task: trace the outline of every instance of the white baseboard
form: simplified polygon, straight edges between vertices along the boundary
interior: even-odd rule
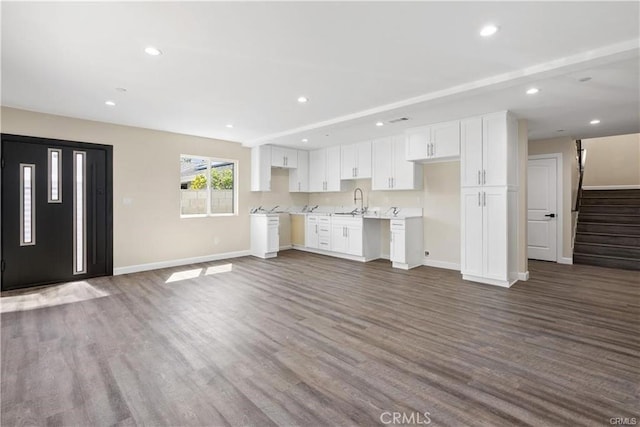
[[[572,265],[573,263],[573,258],[571,257],[560,257],[559,259],[558,257],[557,263],[562,264]]]
[[[279,247],[279,249],[280,251],[292,249],[293,247],[294,246],[290,244],[288,245],[283,245]]]
[[[526,281],[529,280],[529,271],[524,271],[526,272],[518,272],[518,280],[522,281]]]
[[[615,190],[636,189],[640,189],[640,185],[606,185],[604,186],[582,186],[583,190]]]
[[[497,280],[488,278],[469,275],[463,275],[463,280],[471,281],[481,283],[508,288],[510,288],[517,281],[515,280],[510,282],[510,281]]]
[[[113,275],[119,275],[158,269],[178,266],[213,261],[241,257],[250,255],[250,250],[245,251],[240,251],[223,253],[197,257],[187,258],[165,261],[143,264],[114,268]]]
[[[440,268],[453,270],[460,271],[461,269],[460,264],[451,262],[441,261],[425,258],[423,260],[423,265],[426,266]]]

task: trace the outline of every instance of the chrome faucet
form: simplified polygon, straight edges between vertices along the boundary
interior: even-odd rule
[[[308,212],[311,213],[316,209],[318,208],[318,205],[316,205],[308,209]]]
[[[363,193],[362,189],[358,187],[354,191],[354,204],[356,204],[359,199],[360,202],[360,211],[358,212],[362,213],[364,212],[363,201]],[[357,197],[358,190],[360,193],[360,198]]]
[[[273,213],[279,206],[280,205],[278,205],[274,206],[271,210],[270,208],[269,213]]]

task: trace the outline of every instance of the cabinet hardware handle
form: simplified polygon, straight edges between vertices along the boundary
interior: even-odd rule
[[[481,192],[478,192],[478,206],[481,206]]]
[[[483,184],[486,184],[486,170],[483,170]]]
[[[478,173],[477,182],[479,186],[481,183],[481,172],[482,171],[478,170]]]
[[[392,188],[395,188],[395,178],[391,178]]]
[[[390,242],[393,242],[393,232],[390,231]]]
[[[436,146],[435,143],[432,143],[432,157],[436,156],[435,155],[436,150]]]
[[[483,192],[483,206],[486,206],[486,192]]]
[[[355,170],[355,177],[358,177],[358,169],[360,168],[356,167]]]

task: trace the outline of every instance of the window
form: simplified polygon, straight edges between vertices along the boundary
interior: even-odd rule
[[[237,213],[237,162],[233,161],[196,156],[180,155],[180,211],[182,216],[225,215],[231,215]]]
[[[35,245],[35,164],[20,164],[20,216],[21,220],[20,225],[20,246]]]

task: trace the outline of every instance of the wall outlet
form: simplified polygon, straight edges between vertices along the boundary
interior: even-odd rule
[[[424,256],[426,256],[424,257],[429,256],[429,251],[424,251]]]

